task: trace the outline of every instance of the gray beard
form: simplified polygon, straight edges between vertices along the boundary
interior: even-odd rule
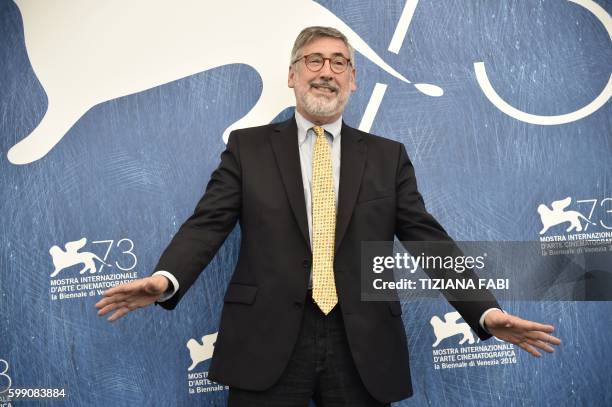
[[[324,97],[316,97],[306,92],[301,99],[303,106],[307,113],[314,116],[329,117],[334,115],[343,109],[348,101],[348,97],[343,98],[343,95],[338,94],[336,98],[329,100]]]

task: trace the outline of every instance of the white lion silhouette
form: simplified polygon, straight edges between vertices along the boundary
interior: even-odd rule
[[[565,211],[563,210],[571,204],[572,198],[568,197],[561,200],[553,201],[551,205],[552,209],[543,204],[540,204],[537,209],[540,216],[543,227],[539,234],[541,235],[545,233],[549,228],[566,222],[570,223],[569,227],[565,230],[568,232],[575,230],[580,233],[583,229],[580,219],[581,219],[590,224],[594,224],[579,212],[573,210]]]
[[[439,317],[434,315],[430,320],[430,324],[432,325],[436,339],[436,340],[432,347],[437,347],[440,343],[443,340],[458,334],[462,334],[463,336],[459,343],[461,345],[467,341],[471,344],[475,343],[475,339],[470,327],[466,322],[456,323],[461,317],[458,311],[446,313],[444,316],[444,322]]]
[[[110,266],[101,259],[95,254],[91,252],[78,252],[78,250],[85,246],[88,240],[84,237],[76,241],[67,242],[65,245],[65,251],[56,245],[52,246],[49,250],[55,268],[50,277],[55,277],[60,271],[77,264],[83,264],[84,267],[79,271],[80,275],[88,271],[93,274],[96,273],[97,269],[94,260],[97,260],[105,265]]]
[[[216,341],[218,333],[216,331],[215,333],[203,336],[202,339],[202,345],[194,339],[189,339],[186,345],[189,350],[192,363],[188,369],[188,371],[191,371],[200,363],[211,358],[213,354],[214,349],[214,345]]]
[[[96,104],[149,89],[163,84],[223,65],[239,63],[250,65],[260,74],[263,85],[260,98],[247,114],[224,131],[223,138],[225,143],[232,129],[269,123],[278,113],[294,104],[292,92],[279,84],[286,83],[289,55],[293,40],[303,27],[311,25],[333,26],[344,32],[357,51],[394,77],[405,82],[411,82],[382,60],[361,37],[330,11],[313,1],[303,0],[230,1],[216,2],[196,0],[183,0],[170,3],[160,0],[44,0],[15,0],[22,14],[26,49],[32,68],[48,96],[48,108],[42,120],[32,132],[9,150],[7,159],[14,164],[27,164],[42,158],[58,143],[81,116]],[[416,84],[418,90],[434,97],[442,94],[435,85]]]

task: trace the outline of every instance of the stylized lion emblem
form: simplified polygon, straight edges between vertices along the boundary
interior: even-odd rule
[[[52,246],[49,250],[55,268],[50,277],[55,277],[60,271],[77,264],[83,264],[84,267],[80,270],[79,274],[83,274],[88,270],[91,274],[96,273],[97,269],[94,260],[97,260],[103,264],[109,266],[111,266],[106,263],[95,254],[90,252],[78,252],[78,250],[84,247],[88,240],[84,237],[79,240],[65,243],[65,251],[56,245]]]
[[[188,369],[188,371],[191,371],[200,363],[211,358],[213,354],[214,349],[214,345],[216,341],[218,333],[217,332],[202,337],[202,345],[194,339],[189,339],[186,345],[189,350],[192,363]]]
[[[444,322],[438,316],[434,316],[429,320],[433,328],[436,340],[432,347],[437,347],[442,340],[446,339],[458,334],[463,335],[459,343],[461,345],[467,341],[471,344],[475,343],[475,339],[470,327],[466,322],[456,322],[462,317],[457,311],[444,314]]]
[[[542,235],[550,228],[557,225],[568,222],[571,223],[565,232],[570,232],[574,230],[578,232],[582,231],[583,229],[580,219],[581,219],[590,224],[594,224],[579,212],[574,210],[564,211],[571,203],[571,197],[566,198],[561,200],[553,201],[551,205],[552,209],[543,204],[539,205],[537,210],[540,216],[543,227],[539,234]]]

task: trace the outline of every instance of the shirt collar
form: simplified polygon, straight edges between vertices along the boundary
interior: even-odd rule
[[[295,118],[298,129],[298,139],[299,145],[303,144],[307,137],[309,130],[316,125],[305,119],[296,109],[295,114]],[[342,125],[342,115],[334,122],[322,125],[323,129],[333,137],[331,138],[336,138],[340,133]]]

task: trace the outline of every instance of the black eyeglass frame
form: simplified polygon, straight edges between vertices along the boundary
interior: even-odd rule
[[[329,59],[329,64],[330,68],[333,72],[337,74],[341,74],[347,71],[348,67],[351,66],[352,68],[352,62],[350,58],[347,58],[340,54],[339,55],[335,55],[331,57],[325,57],[319,53],[313,53],[304,55],[294,60],[292,64],[298,63],[301,59],[304,59],[306,68],[312,72],[318,72],[322,70],[325,65],[325,61]],[[321,66],[318,70],[314,70],[309,67],[306,59],[312,55],[316,55],[322,58],[323,62]],[[346,67],[342,71],[338,72],[333,68],[332,59],[340,57],[347,61]]]

